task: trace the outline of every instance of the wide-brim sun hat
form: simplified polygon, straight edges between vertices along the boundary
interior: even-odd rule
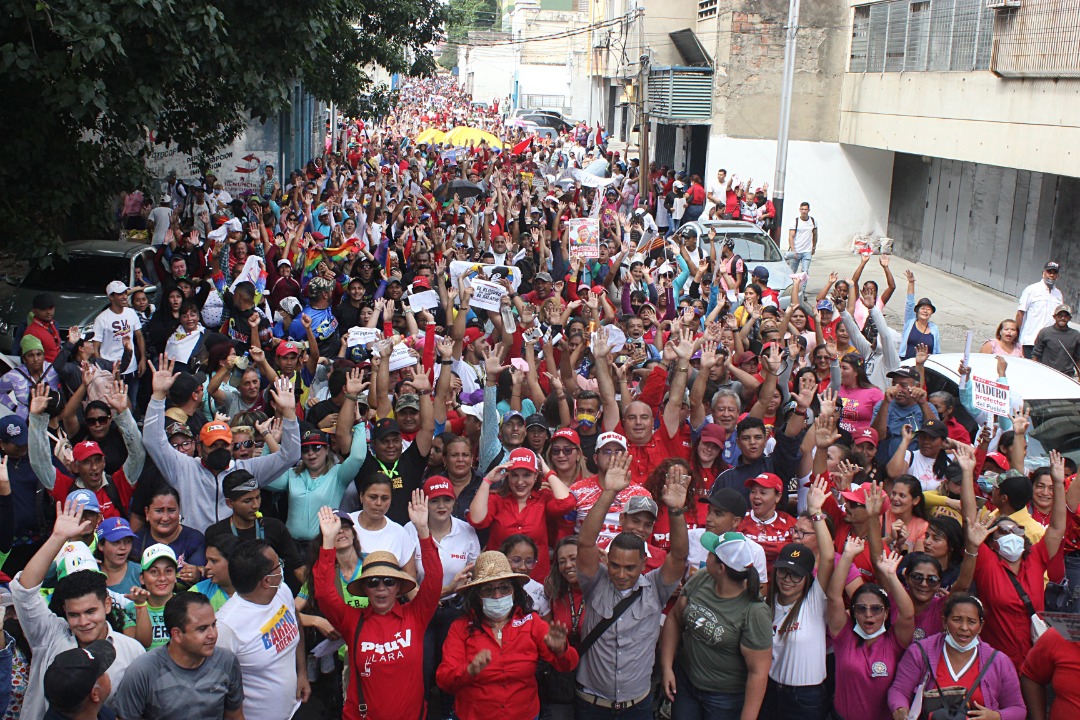
[[[366,597],[368,593],[365,584],[366,579],[376,577],[391,577],[399,580],[398,595],[404,595],[413,590],[417,585],[416,580],[402,569],[393,553],[386,551],[376,551],[367,555],[362,562],[362,571],[360,577],[348,584],[346,588],[349,593],[358,597]]]
[[[462,590],[501,580],[510,580],[524,585],[530,577],[513,571],[506,556],[502,553],[497,551],[484,551],[477,557],[472,573],[473,577],[472,581],[459,587]]]

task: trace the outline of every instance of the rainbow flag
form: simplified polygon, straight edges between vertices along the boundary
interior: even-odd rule
[[[309,248],[306,252],[303,265],[303,280],[313,275],[319,263],[328,260],[334,262],[338,262],[346,259],[359,251],[361,241],[357,238],[351,238],[340,246],[333,248]]]

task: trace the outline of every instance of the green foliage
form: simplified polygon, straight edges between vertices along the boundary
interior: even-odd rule
[[[55,0],[39,2],[7,2],[0,24],[0,87],[3,97],[0,128],[5,139],[6,157],[0,165],[0,203],[14,232],[4,244],[34,261],[57,247],[61,237],[89,237],[108,216],[106,209],[116,195],[145,181],[145,160],[155,142],[176,143],[182,151],[211,154],[230,143],[252,118],[266,119],[289,106],[291,89],[299,82],[318,99],[334,103],[346,115],[366,114],[362,103],[375,89],[365,68],[377,63],[391,72],[422,75],[435,69],[429,46],[440,39],[447,10],[439,0],[321,0],[314,2],[231,0]],[[372,99],[387,103],[388,98],[373,93]]]
[[[449,0],[447,23],[447,44],[439,60],[439,64],[446,68],[451,68],[458,64],[458,45],[466,42],[470,30],[498,30],[501,26],[501,9],[498,0]]]

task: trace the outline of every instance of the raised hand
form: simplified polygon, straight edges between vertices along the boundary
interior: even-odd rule
[[[824,392],[818,395],[820,416],[833,416],[835,412],[837,403],[836,393],[831,388],[827,388]]]
[[[562,655],[565,651],[568,645],[568,630],[566,626],[559,622],[555,621],[550,624],[548,632],[544,640],[549,649],[556,655]]]
[[[807,506],[808,512],[812,515],[820,513],[824,503],[828,496],[829,491],[828,486],[828,482],[824,475],[818,475],[814,481],[812,482],[807,495]]]
[[[622,491],[630,485],[631,474],[630,470],[632,459],[629,453],[625,451],[621,451],[611,457],[608,469],[601,484],[605,490],[613,490],[617,493]]]
[[[451,360],[453,357],[453,352],[454,342],[452,337],[448,336],[444,336],[436,345],[437,352],[442,360]]]
[[[885,550],[880,557],[877,570],[887,576],[895,576],[899,564],[902,558],[901,554],[893,551]]]
[[[149,591],[139,586],[132,586],[129,592],[123,595],[137,605],[145,605],[151,597]]]
[[[979,515],[973,522],[969,522],[965,524],[965,537],[969,545],[976,548],[981,547],[993,531],[992,528],[994,518],[984,510]]]
[[[848,558],[853,559],[862,553],[865,548],[865,541],[861,538],[855,535],[849,535],[844,547],[843,556]]]
[[[849,460],[841,460],[838,464],[837,472],[832,474],[836,480],[836,485],[841,491],[845,491],[849,489],[856,473],[862,468]]]
[[[292,381],[286,378],[280,378],[270,387],[271,396],[274,402],[275,406],[279,411],[291,410],[295,413],[296,402],[296,398]]]
[[[1065,466],[1064,457],[1058,450],[1051,450],[1049,456],[1052,480],[1055,482],[1063,482],[1065,478]]]
[[[30,394],[29,411],[31,415],[40,415],[46,412],[49,403],[50,389],[46,383],[40,383],[31,388]]]
[[[916,365],[924,365],[930,354],[930,348],[925,344],[920,343],[916,347],[916,354],[915,359]]]
[[[1015,435],[1026,435],[1031,424],[1030,411],[1026,408],[1013,414],[1011,418]]]
[[[70,496],[63,503],[57,502],[56,506],[57,516],[53,526],[52,534],[65,542],[80,538],[92,530],[91,521],[82,519],[84,503],[77,503],[75,499]]]
[[[666,480],[662,492],[661,499],[670,510],[677,510],[685,507],[688,487],[690,480],[690,476],[687,470],[679,465],[673,465],[668,468]]]
[[[115,380],[111,385],[106,400],[107,404],[119,414],[130,408],[130,402],[126,386],[123,381]]]
[[[871,521],[876,522],[882,511],[885,500],[885,494],[883,488],[878,483],[872,483],[867,486],[866,496],[867,498],[866,509],[868,514],[872,519]]]
[[[815,444],[819,451],[824,451],[838,440],[840,439],[840,434],[836,430],[836,421],[835,417],[829,416],[827,417],[823,416],[816,419],[814,423]]]
[[[252,332],[256,332],[260,324],[261,317],[258,312],[251,312],[246,321],[249,328]]]
[[[151,362],[150,366],[152,371],[152,389],[154,393],[159,393],[163,396],[167,394],[173,383],[180,373],[174,371],[174,367],[175,363],[161,354],[159,358],[159,364],[155,367]]]
[[[961,468],[969,473],[973,473],[976,463],[975,450],[973,446],[964,443],[956,442],[953,447],[954,458]]]
[[[428,534],[428,501],[422,489],[417,489],[413,491],[408,508],[408,512],[410,520],[418,532],[420,537],[426,537]]]
[[[353,368],[348,373],[346,381],[345,392],[350,395],[359,395],[369,384],[364,382],[364,376],[363,371],[359,368]]]

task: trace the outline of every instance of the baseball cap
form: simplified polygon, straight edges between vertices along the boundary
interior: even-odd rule
[[[279,306],[282,310],[286,312],[291,316],[295,316],[300,313],[302,307],[300,302],[295,296],[287,296],[280,301]]]
[[[1071,308],[1068,304],[1061,304],[1055,309],[1054,314],[1055,315],[1062,313],[1068,314],[1071,318],[1073,314]]]
[[[91,440],[87,440],[82,442],[76,443],[72,449],[72,454],[74,461],[81,462],[95,455],[105,455],[97,442]]]
[[[377,440],[381,440],[393,434],[400,434],[400,428],[396,420],[388,418],[383,418],[377,422],[373,431],[373,439]]]
[[[184,435],[193,439],[194,435],[189,426],[186,423],[175,421],[168,424],[166,428],[166,435],[168,439],[175,435]]]
[[[108,295],[126,293],[129,287],[123,282],[115,279],[106,286],[106,294]]]
[[[762,265],[758,265],[753,269],[752,273],[754,277],[764,279],[768,279],[770,276],[769,269]]]
[[[483,421],[484,403],[480,402],[472,405],[462,405],[459,409],[460,413],[473,417],[479,421]]]
[[[62,712],[76,710],[90,694],[99,678],[105,674],[116,658],[116,652],[110,640],[97,640],[84,647],[67,650],[56,655],[45,672],[43,680],[44,699],[56,710]]]
[[[408,409],[419,411],[420,408],[419,395],[411,393],[400,395],[395,405],[395,411],[399,412]]]
[[[501,424],[505,424],[507,422],[512,419],[520,419],[524,424],[525,420],[523,414],[518,411],[514,410],[509,410],[502,416],[501,420]]]
[[[28,443],[28,426],[26,420],[16,415],[9,415],[0,420],[0,440],[7,442],[19,447],[26,447]]]
[[[67,499],[76,505],[81,505],[84,512],[90,512],[101,513],[100,505],[97,496],[91,491],[87,489],[78,489],[68,494]]]
[[[516,469],[524,469],[535,472],[539,467],[535,453],[527,448],[517,448],[511,452],[508,459],[509,463],[508,471]]]
[[[624,514],[631,515],[646,512],[650,513],[656,518],[660,512],[657,504],[651,497],[642,495],[637,495],[630,497],[624,509]]]
[[[747,362],[754,360],[756,356],[752,351],[746,350],[741,353],[738,357],[736,357],[733,364],[739,366]]]
[[[97,530],[98,538],[111,542],[117,542],[122,539],[136,537],[127,520],[120,517],[112,517],[102,521]]]
[[[430,290],[431,288],[429,279],[425,276],[419,275],[413,279],[412,284],[412,288],[424,288]]]
[[[540,413],[534,413],[526,418],[526,429],[534,427],[538,427],[542,428],[550,434],[550,428],[544,415]]]
[[[549,282],[553,282],[552,277],[549,273],[545,271],[541,271],[534,276],[534,280],[538,281]]]
[[[56,576],[58,581],[76,572],[85,571],[91,571],[105,574],[100,569],[98,562],[87,545],[80,541],[73,541],[64,544],[56,559]]]
[[[732,488],[720,487],[713,490],[708,496],[699,498],[699,502],[708,504],[718,510],[731,513],[737,517],[741,518],[746,514],[748,507],[748,503],[743,494]]]
[[[700,542],[705,549],[712,553],[723,563],[734,570],[741,571],[753,566],[754,560],[750,544],[744,534],[736,532],[729,532],[719,536],[714,533],[707,532],[702,535]]]
[[[289,354],[299,354],[303,348],[298,343],[291,341],[280,342],[275,352],[278,357],[282,357]]]
[[[726,444],[726,432],[721,426],[715,423],[710,423],[702,429],[699,442],[704,443],[712,443],[722,447]]]
[[[141,558],[141,567],[143,571],[148,570],[158,559],[165,558],[169,560],[176,566],[178,566],[177,558],[172,548],[165,544],[161,543],[157,543],[146,548],[143,552]]]
[[[463,339],[463,346],[467,346],[473,342],[478,340],[483,337],[483,331],[477,327],[466,328]]]
[[[867,505],[867,494],[866,490],[867,484],[853,484],[849,489],[840,493],[841,497],[851,503],[862,505]]]
[[[286,265],[292,268],[292,264],[290,260],[286,258],[282,258],[277,261],[276,266],[279,267],[283,265]]]
[[[435,475],[428,478],[424,486],[424,492],[428,500],[440,497],[445,497],[456,498],[451,482],[447,477],[439,475]]]
[[[817,302],[817,309],[821,311],[827,311],[832,312],[835,310],[833,302],[829,298],[825,298]]]
[[[944,422],[934,419],[929,419],[916,431],[916,435],[921,433],[933,438],[943,439],[947,437],[948,432]]]
[[[239,469],[226,474],[222,479],[222,490],[223,494],[227,499],[234,500],[248,493],[259,489],[258,483],[254,475],[247,470]]]
[[[772,473],[766,473],[760,474],[745,481],[744,486],[749,488],[754,485],[758,485],[762,487],[773,489],[780,493],[783,493],[783,482],[780,477]]]
[[[1006,471],[1010,469],[1011,464],[1005,455],[998,451],[986,453],[985,461],[993,461],[1001,470]]]
[[[868,443],[876,448],[879,443],[879,437],[877,432],[874,428],[868,427],[856,434],[853,440],[853,444]]]
[[[780,553],[773,565],[774,569],[785,569],[801,577],[809,576],[815,568],[815,557],[812,551],[807,546],[797,543],[789,543],[782,548]]]
[[[886,374],[889,379],[910,379],[918,381],[919,380],[919,376],[913,368],[907,367],[901,367]]]
[[[597,438],[596,449],[599,449],[610,443],[618,444],[623,450],[627,450],[627,442],[624,436],[615,432],[604,432]]]
[[[561,428],[552,435],[551,440],[560,439],[567,440],[576,446],[580,447],[580,438],[577,432],[571,428]]]
[[[1048,271],[1052,271],[1059,272],[1060,270],[1060,264],[1054,261],[1048,261],[1044,266],[1044,270]]]
[[[54,297],[48,293],[41,293],[33,297],[32,304],[32,308],[42,310],[53,308],[56,306]]]
[[[327,434],[316,428],[311,428],[304,432],[301,439],[301,446],[329,445],[329,438]]]
[[[233,438],[231,428],[225,423],[216,421],[205,424],[201,430],[199,438],[203,445],[209,446],[218,441],[223,440],[231,444]]]

